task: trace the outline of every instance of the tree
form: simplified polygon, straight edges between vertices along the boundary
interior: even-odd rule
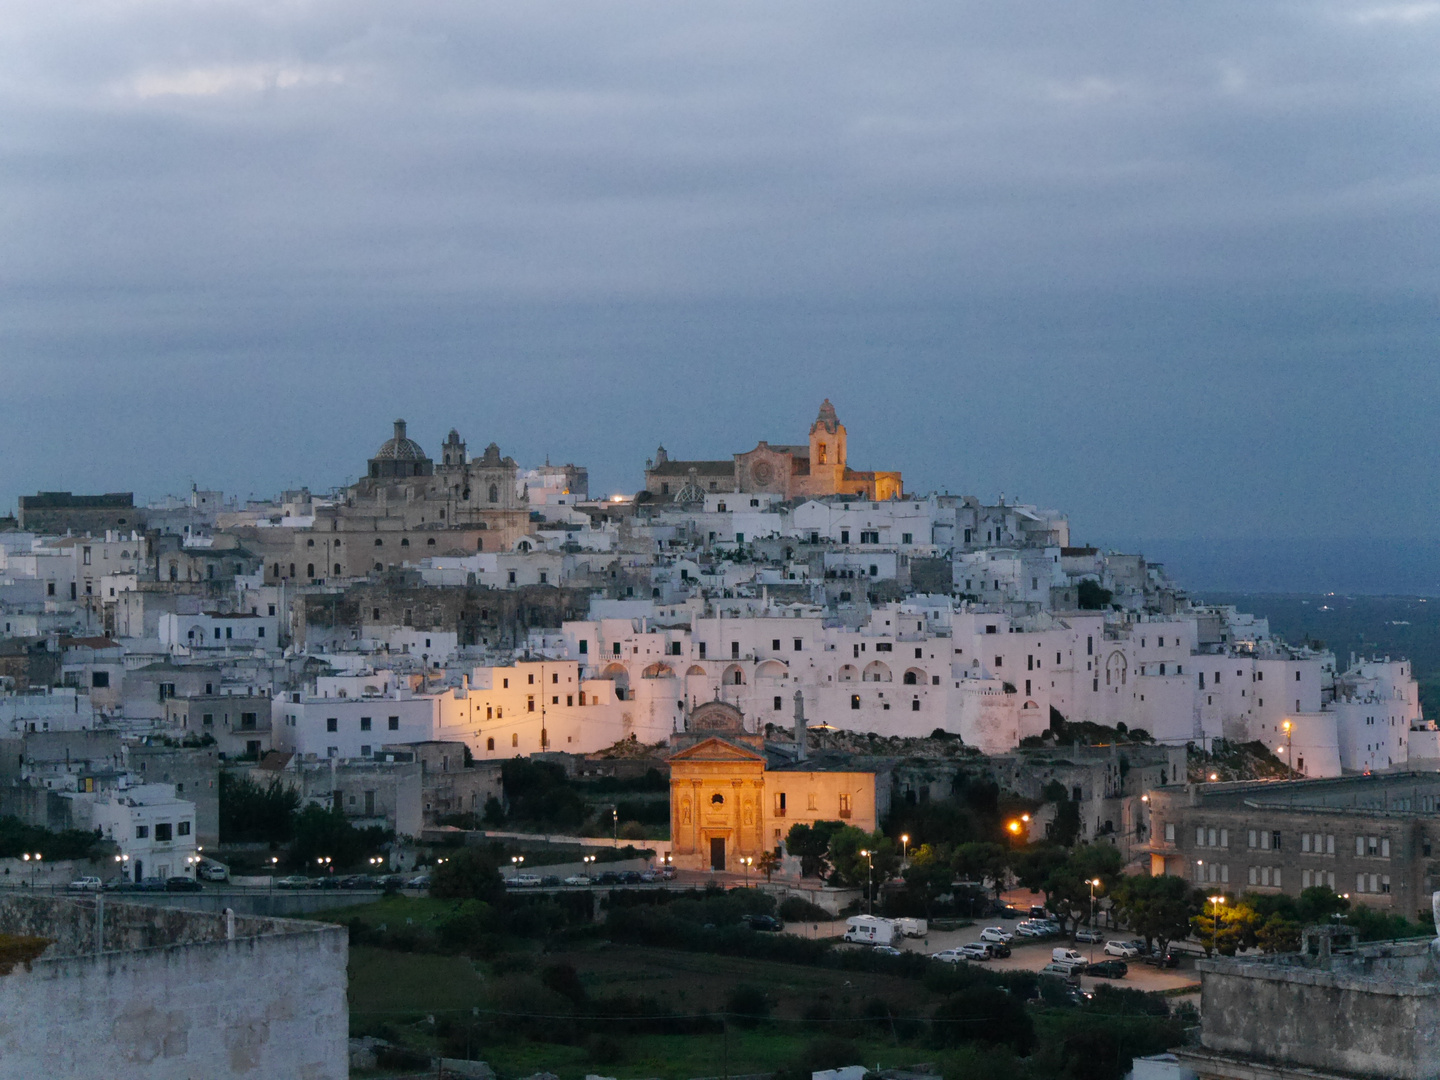
[[[780,866],[780,858],[772,850],[765,850],[756,859],[756,869],[765,874],[767,885],[771,880],[772,875]]]
[[[1169,875],[1152,876],[1134,876],[1119,878],[1110,894],[1118,916],[1148,943],[1154,945],[1162,955],[1171,941],[1184,938],[1190,931],[1192,917],[1199,913],[1197,894],[1183,878]]]
[[[1192,930],[1208,956],[1214,951],[1226,956],[1234,956],[1239,949],[1256,946],[1261,921],[1257,912],[1246,903],[1226,897],[1224,902],[1218,905],[1201,896],[1199,900],[1201,907],[1200,913],[1191,918]]]
[[[1102,610],[1109,607],[1113,599],[1113,592],[1103,588],[1099,582],[1087,578],[1081,580],[1077,588],[1077,605],[1082,610]]]
[[[1263,952],[1270,954],[1298,952],[1301,944],[1301,925],[1297,922],[1285,918],[1278,913],[1270,916],[1255,931],[1256,942]]]
[[[1010,857],[1010,865],[1019,883],[1033,892],[1041,891],[1050,875],[1066,863],[1069,856],[1064,849],[1048,842],[1040,842],[1015,851]]]
[[[434,868],[431,874],[430,896],[440,899],[482,900],[492,904],[501,903],[505,898],[504,882],[493,861],[486,855],[472,848],[462,848]]]
[[[1017,1055],[1027,1055],[1036,1044],[1034,1026],[1024,1004],[1017,996],[993,986],[977,985],[948,997],[935,1012],[932,1023],[936,1040],[943,1045],[955,1045],[971,1042],[980,1042],[1009,1046]]]
[[[286,843],[292,838],[295,818],[300,802],[298,793],[273,777],[265,787],[249,779],[222,770],[219,780],[219,830],[222,843]]]
[[[872,880],[876,889],[898,871],[899,859],[895,844],[878,831],[870,834],[854,826],[845,826],[830,835],[828,858],[833,870],[832,878],[841,884],[856,886],[868,886]],[[862,851],[871,852],[867,857]]]
[[[786,849],[790,854],[800,858],[802,875],[808,877],[822,877],[828,874],[830,867],[828,859],[831,835],[844,827],[841,821],[819,821],[812,825],[796,824],[789,831],[786,838]]]
[[[330,858],[328,865],[332,870],[356,864],[368,854],[374,854],[390,836],[385,830],[377,828],[355,829],[340,809],[322,807],[312,803],[294,816],[293,835],[289,853],[289,865],[302,869],[315,869],[319,858]]]
[[[983,882],[990,881],[997,899],[1003,890],[1011,855],[1003,845],[991,842],[971,842],[959,845],[955,850],[952,862],[955,872],[965,879]]]

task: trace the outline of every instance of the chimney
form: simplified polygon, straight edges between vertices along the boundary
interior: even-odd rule
[[[394,422],[394,436],[397,442],[402,441],[406,439],[406,425],[405,420],[401,419]]]
[[[807,756],[807,729],[804,715],[803,694],[799,689],[794,694],[794,734],[797,748],[796,761],[805,761]]]

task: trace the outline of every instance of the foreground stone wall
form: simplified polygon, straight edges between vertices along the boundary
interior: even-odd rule
[[[236,937],[227,939],[225,916],[105,902],[105,951],[96,952],[94,901],[7,897],[0,907],[0,931],[46,933],[57,941],[38,962],[0,978],[0,1080],[53,1076],[95,1076],[125,1080],[183,1080],[238,1077],[343,1080],[348,1072],[348,1017],[346,999],[347,934],[344,928],[274,919],[236,918]],[[139,948],[114,947],[141,938],[153,943]]]
[[[1362,1077],[1431,1080],[1440,1075],[1440,986],[1428,954],[1428,943],[1362,947],[1355,955],[1333,958],[1334,971],[1301,957],[1199,961],[1196,966],[1203,972],[1201,1042],[1205,1050],[1255,1061],[1269,1061]]]

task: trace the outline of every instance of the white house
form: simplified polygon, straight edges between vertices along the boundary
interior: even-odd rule
[[[195,828],[195,804],[177,797],[173,784],[143,784],[97,797],[91,805],[91,824],[119,846],[122,877],[133,882],[149,877],[193,876],[198,858]]]

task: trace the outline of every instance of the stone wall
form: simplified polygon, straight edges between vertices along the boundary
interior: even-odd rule
[[[1201,1042],[1205,1051],[1255,1061],[1275,1062],[1362,1077],[1430,1080],[1440,1074],[1440,986],[1427,941],[1392,945],[1363,946],[1353,954],[1324,959],[1290,956],[1261,959],[1214,959],[1196,963],[1203,973]]]
[[[104,951],[96,952],[96,901],[32,897],[0,898],[0,931],[49,937],[56,942],[35,964],[0,978],[0,1080],[48,1076],[101,1076],[118,1080],[182,1080],[237,1077],[339,1080],[347,1076],[346,930],[321,924],[236,917],[234,938],[227,937],[225,915],[161,909],[104,901]]]

